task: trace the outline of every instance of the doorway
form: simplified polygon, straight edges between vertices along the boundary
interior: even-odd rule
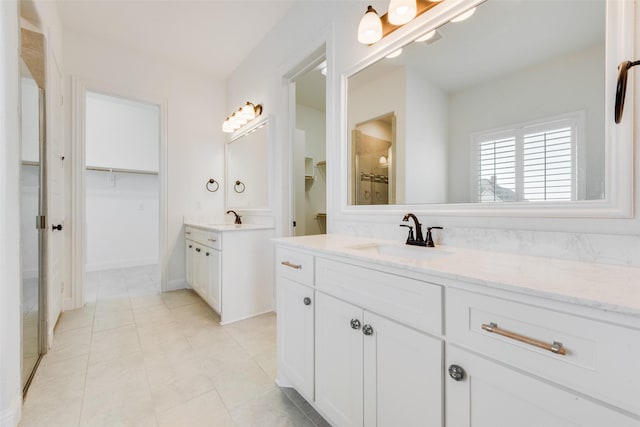
[[[293,167],[293,235],[298,236],[309,235],[326,234],[327,225],[326,182],[326,76],[327,70],[325,57],[324,53],[310,61],[304,71],[297,75],[293,80],[292,86],[295,91],[295,126],[292,157]]]
[[[160,180],[160,105],[88,90],[85,94],[85,161],[84,170],[85,192],[85,234],[86,238],[84,303],[93,302],[99,299],[124,298],[160,292]]]

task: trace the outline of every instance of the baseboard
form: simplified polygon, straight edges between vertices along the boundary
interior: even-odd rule
[[[18,396],[14,398],[8,408],[0,412],[0,427],[16,427],[20,421],[21,417],[22,401],[20,393]]]
[[[265,311],[253,314],[239,318],[222,322],[221,320],[220,325],[222,326],[237,322],[255,317],[270,313],[274,313],[274,309],[270,309]]]
[[[175,279],[168,282],[166,291],[171,291],[190,288],[186,285],[186,280],[182,279]]]
[[[68,297],[70,298],[65,298],[63,304],[63,311],[67,311],[72,310],[77,308],[79,307],[75,307],[74,301],[73,298],[72,298]]]
[[[142,259],[126,260],[118,260],[106,262],[96,263],[91,264],[87,263],[85,269],[86,272],[91,272],[114,269],[135,267],[142,266],[158,264],[158,258],[140,258]]]

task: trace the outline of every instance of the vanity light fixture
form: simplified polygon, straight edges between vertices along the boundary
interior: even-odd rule
[[[427,11],[444,0],[390,0],[387,14],[379,17],[375,9],[370,4],[365,14],[361,20],[358,27],[358,41],[363,44],[371,45],[377,42],[383,38]],[[451,19],[451,22],[460,22],[468,18],[474,14],[476,6]],[[427,33],[415,41],[424,41],[434,36],[426,37],[432,33]]]
[[[222,125],[222,131],[226,133],[232,133],[262,114],[262,107],[260,104],[256,105],[248,101],[244,106],[239,109],[230,116],[226,118]]]

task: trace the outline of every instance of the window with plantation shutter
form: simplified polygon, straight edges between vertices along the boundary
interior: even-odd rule
[[[567,201],[576,199],[576,150],[580,124],[581,113],[572,113],[563,116],[524,125],[514,126],[507,129],[477,134],[473,138],[476,151],[476,200],[480,202],[524,201]]]

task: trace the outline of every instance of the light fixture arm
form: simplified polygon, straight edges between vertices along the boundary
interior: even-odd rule
[[[636,61],[623,61],[618,67],[619,72],[618,77],[616,88],[615,113],[615,124],[621,123],[626,93],[627,82],[627,78],[628,70],[637,65],[640,65],[640,60]]]

